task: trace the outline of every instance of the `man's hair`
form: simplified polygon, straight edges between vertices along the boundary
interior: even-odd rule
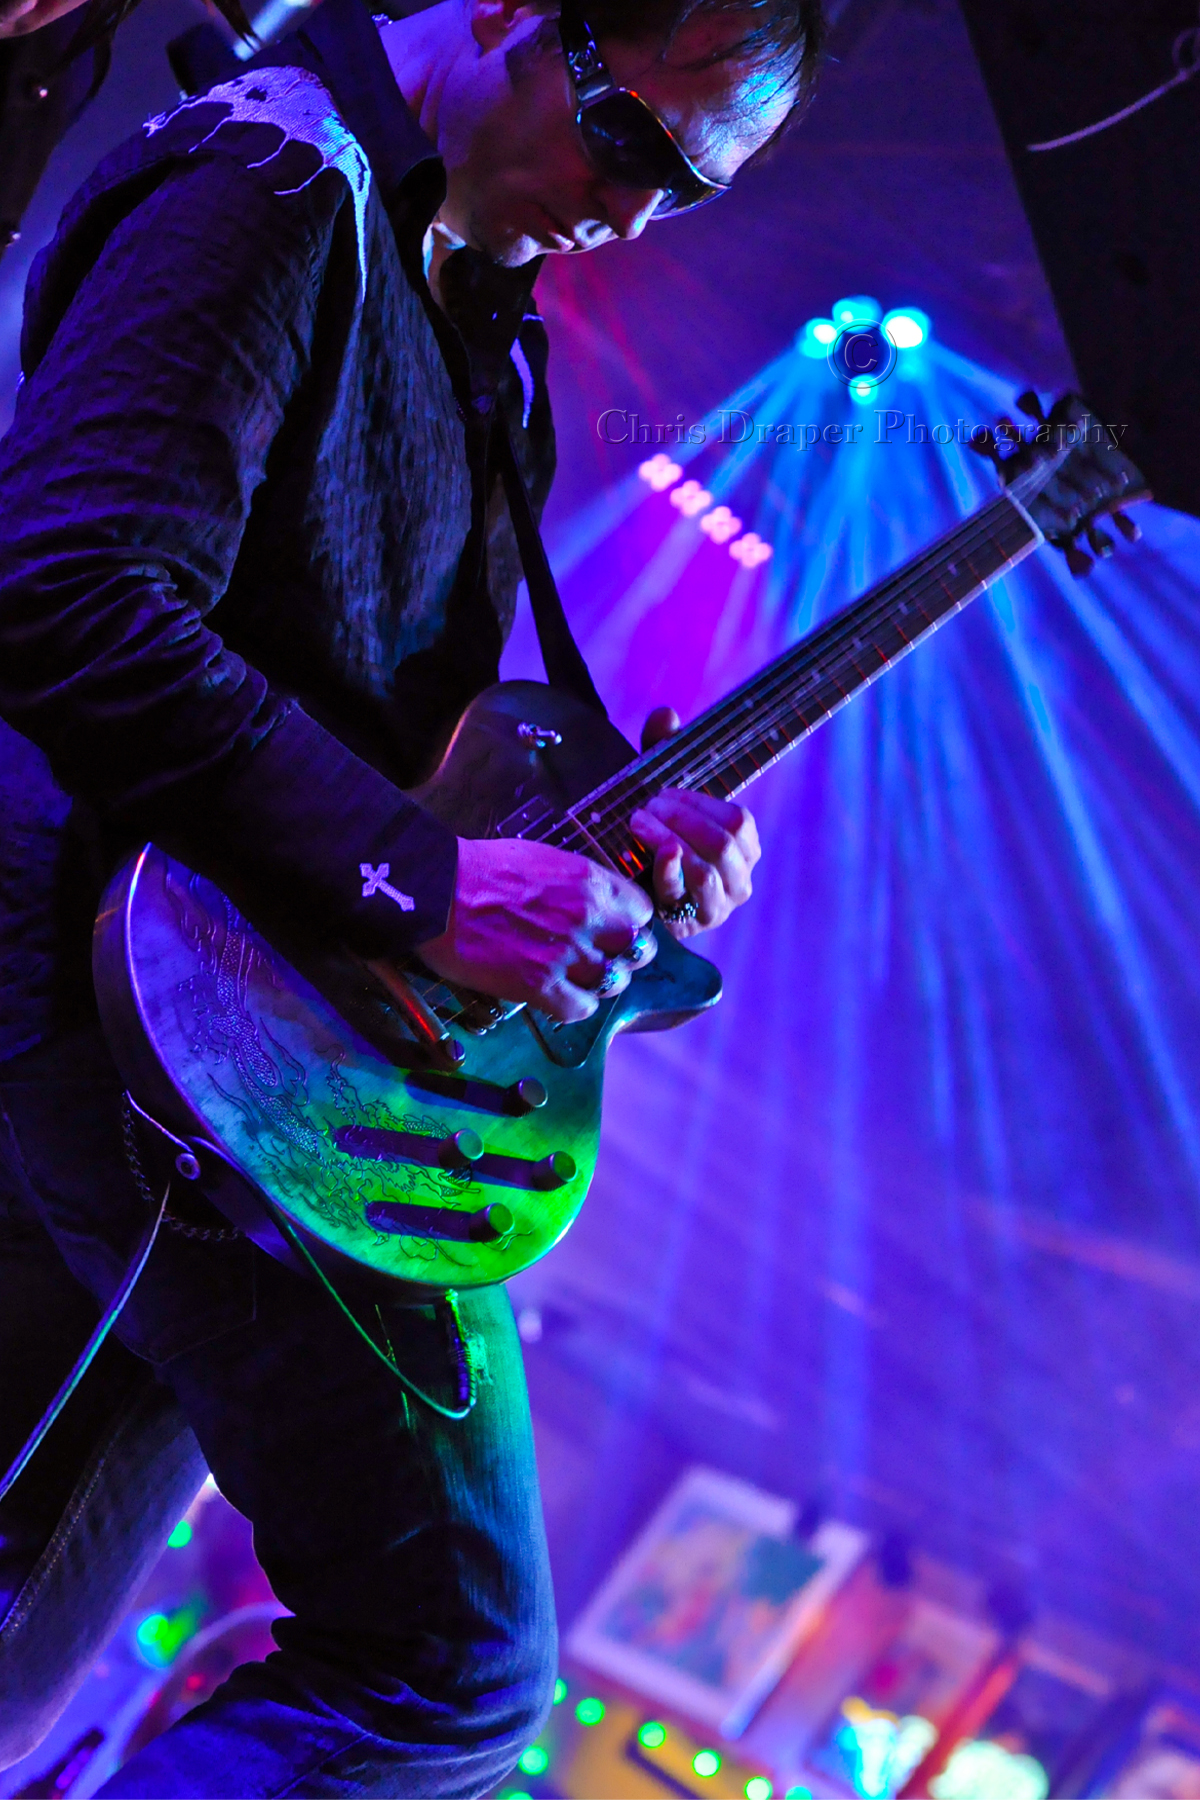
[[[808,108],[822,60],[827,32],[822,0],[574,0],[574,10],[582,14],[597,40],[613,39],[638,46],[653,44],[664,58],[685,26],[695,19],[727,17],[745,22],[745,26],[695,68],[723,62],[741,62],[775,74],[778,89],[791,94],[791,106],[770,139],[748,160],[752,163],[762,159]],[[550,0],[553,9],[534,33],[509,54],[513,76],[538,53],[558,49],[558,7]]]

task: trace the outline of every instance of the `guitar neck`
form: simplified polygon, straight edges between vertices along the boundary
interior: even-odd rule
[[[723,798],[734,796],[850,699],[1039,544],[1043,534],[1008,492],[1001,494],[697,718],[691,725],[648,751],[578,802],[548,834],[549,841],[614,865],[633,877],[642,872],[651,858],[629,830],[628,819],[637,808],[665,788],[675,787]]]

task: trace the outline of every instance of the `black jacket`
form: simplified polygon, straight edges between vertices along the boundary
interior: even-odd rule
[[[454,836],[404,796],[471,695],[492,681],[515,601],[519,564],[488,441],[493,393],[504,408],[535,493],[544,494],[554,460],[542,329],[530,299],[534,269],[508,274],[463,251],[447,264],[456,325],[434,307],[422,275],[421,241],[444,192],[443,168],[403,103],[362,0],[327,0],[308,28],[234,81],[158,120],[106,162],[69,208],[30,281],[16,422],[0,449],[0,715],[11,729],[0,748],[0,1056],[10,1055],[86,1004],[87,925],[103,873],[139,836],[164,836],[201,868],[228,868],[366,954],[398,954],[443,929],[456,872]],[[404,912],[379,890],[364,898],[359,864],[385,862],[414,907]]]

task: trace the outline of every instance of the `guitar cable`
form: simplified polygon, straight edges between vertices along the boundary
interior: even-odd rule
[[[477,1398],[475,1371],[467,1349],[455,1294],[451,1290],[434,1308],[445,1321],[448,1343],[456,1359],[459,1391],[458,1407],[449,1407],[433,1398],[399,1368],[380,1312],[376,1309],[389,1348],[382,1349],[342,1297],[287,1219],[273,1211],[272,1217],[288,1241],[302,1256],[323,1287],[359,1335],[405,1390],[441,1417],[453,1422],[464,1421],[473,1409]]]
[[[47,1435],[86,1373],[130,1297],[147,1263],[165,1216],[170,1190],[170,1181],[157,1203],[146,1188],[152,1215],[133,1258],[118,1288],[106,1307],[80,1355],[27,1440],[0,1480],[0,1502],[7,1495]]]
[[[462,1422],[473,1409],[476,1398],[474,1372],[467,1352],[455,1295],[451,1292],[434,1306],[443,1323],[458,1379],[458,1407],[448,1407],[425,1392],[400,1369],[378,1306],[376,1310],[388,1349],[382,1350],[320,1267],[289,1221],[272,1207],[271,1218],[292,1247],[301,1256],[357,1332],[405,1389],[437,1414],[453,1422]],[[144,1111],[128,1092],[124,1096],[124,1132],[127,1157],[138,1189],[149,1205],[153,1200],[137,1148],[134,1130],[135,1115],[159,1133],[178,1151],[177,1168],[191,1180],[197,1180],[201,1171],[193,1148]],[[184,1235],[218,1241],[245,1235],[238,1230],[210,1231],[183,1226]],[[170,1187],[164,1197],[161,1221],[170,1227],[177,1223],[166,1209]]]

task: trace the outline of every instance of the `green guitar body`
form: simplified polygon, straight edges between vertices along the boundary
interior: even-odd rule
[[[542,1257],[564,1234],[583,1205],[596,1165],[605,1056],[616,1033],[672,1027],[713,1005],[721,995],[718,971],[657,928],[658,955],[624,990],[581,1024],[558,1024],[543,1013],[491,1008],[412,966],[406,980],[462,1047],[456,1067],[440,1063],[365,967],[336,946],[308,943],[256,912],[253,924],[220,887],[149,844],[114,877],[97,920],[93,970],[106,1034],[133,1100],[178,1152],[178,1165],[226,1215],[271,1253],[298,1267],[297,1241],[332,1279],[424,1303],[450,1290],[502,1282]],[[600,715],[544,684],[512,681],[487,690],[464,714],[436,772],[413,796],[465,838],[537,832],[635,757],[631,745]]]

